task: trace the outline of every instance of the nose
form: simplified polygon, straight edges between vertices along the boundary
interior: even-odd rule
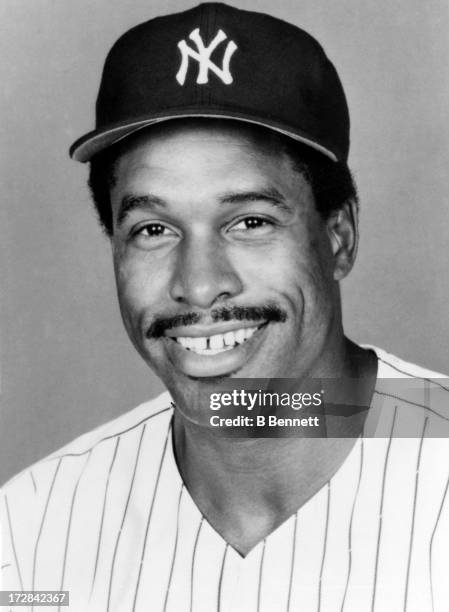
[[[178,254],[170,285],[170,294],[172,299],[179,303],[183,303],[189,306],[204,309],[210,308],[216,303],[235,296],[241,292],[243,287],[239,276],[235,268],[231,263],[222,245],[205,237],[198,237],[194,240],[184,240]]]

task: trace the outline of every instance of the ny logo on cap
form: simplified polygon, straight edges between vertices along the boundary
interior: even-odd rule
[[[210,44],[206,48],[199,32],[199,28],[197,28],[190,33],[189,37],[196,45],[197,51],[188,46],[184,39],[177,43],[182,55],[181,64],[177,74],[176,79],[180,85],[184,85],[188,68],[189,58],[196,60],[199,65],[198,74],[196,84],[204,84],[208,83],[208,74],[210,70],[216,74],[224,83],[228,85],[232,83],[233,79],[229,69],[230,60],[237,47],[233,40],[228,42],[223,57],[221,69],[210,60],[211,55],[218,45],[227,39],[227,35],[220,29]]]

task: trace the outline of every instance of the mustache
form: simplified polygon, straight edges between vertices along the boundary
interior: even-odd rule
[[[260,306],[232,306],[213,309],[210,313],[210,317],[213,322],[239,321],[264,322],[285,322],[287,318],[287,313],[281,308],[275,304],[267,304]],[[199,323],[204,317],[204,315],[196,312],[191,312],[167,317],[157,316],[148,329],[146,334],[147,338],[158,338],[164,335],[165,331],[181,326],[187,326]]]

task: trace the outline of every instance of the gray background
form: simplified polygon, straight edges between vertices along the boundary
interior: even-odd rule
[[[87,168],[68,159],[67,150],[72,141],[93,126],[93,106],[105,54],[118,36],[129,27],[158,14],[188,8],[192,3],[181,0],[0,0],[0,82],[2,203],[0,208],[1,340],[0,481],[89,429],[129,409],[163,388],[137,355],[123,331],[116,301],[109,246],[96,224],[85,185]],[[449,57],[447,0],[342,0],[246,1],[234,1],[235,6],[268,12],[299,24],[318,38],[337,67],[349,100],[352,122],[352,151],[350,161],[358,182],[361,198],[361,243],[357,265],[343,285],[345,326],[349,335],[357,341],[372,343],[429,368],[449,373],[448,267],[448,130]]]

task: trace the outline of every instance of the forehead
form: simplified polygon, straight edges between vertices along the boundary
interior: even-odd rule
[[[184,204],[192,199],[211,203],[226,194],[263,189],[273,189],[279,191],[287,199],[310,198],[309,186],[302,175],[294,169],[291,157],[287,156],[285,143],[279,135],[267,129],[227,120],[190,120],[168,122],[146,129],[123,142],[114,166],[114,186],[111,194],[113,210],[124,196],[140,193],[152,193],[165,200]]]
[[[210,165],[226,163],[239,156],[255,163],[260,163],[262,159],[276,165],[283,165],[289,161],[281,138],[275,133],[263,128],[226,120],[206,120],[189,119],[185,120],[176,120],[147,128],[126,139],[118,149],[114,167],[116,178],[128,173],[140,165],[177,166],[181,171],[183,167],[205,158]]]

